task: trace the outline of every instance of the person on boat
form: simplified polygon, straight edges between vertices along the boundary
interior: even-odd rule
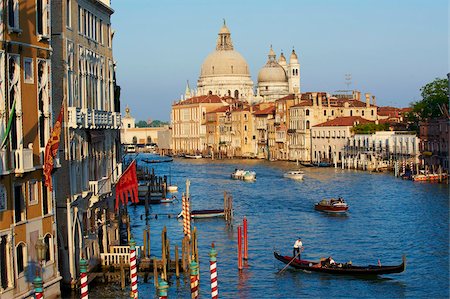
[[[330,256],[329,255],[328,261],[329,265],[334,266],[332,265],[336,265],[336,263],[332,257]]]
[[[303,245],[300,236],[295,242],[293,248],[293,257],[296,257],[298,254],[298,259],[301,260],[301,253],[300,255],[301,250],[303,247]]]

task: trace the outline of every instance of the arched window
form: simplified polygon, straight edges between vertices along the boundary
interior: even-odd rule
[[[328,115],[327,114],[327,111],[325,109],[324,111],[324,116]]]
[[[152,143],[152,139],[151,136],[147,136],[147,144],[151,144]]]
[[[373,117],[374,114],[374,110],[371,110],[371,114]]]
[[[247,144],[248,140],[246,136],[245,139],[245,144]]]
[[[244,126],[244,131],[247,131],[247,125]]]
[[[228,90],[227,94],[229,95],[227,96],[231,96],[231,90]]]
[[[19,243],[16,248],[16,252],[17,268],[17,273],[20,274],[23,272],[24,272],[26,264],[26,255],[27,257],[26,250],[26,245],[23,243]]]
[[[52,235],[48,234],[44,237],[44,244],[45,244],[47,249],[46,251],[45,262],[50,262],[52,259],[52,252],[53,248],[52,247],[51,236]]]
[[[133,136],[132,140],[133,144],[137,144],[137,137],[135,136]]]
[[[212,91],[210,91],[212,90],[208,91],[208,95],[212,95]]]
[[[309,109],[307,109],[305,113],[306,113],[306,116],[309,116]]]
[[[332,116],[334,116],[334,110],[332,110],[331,113]]]
[[[239,92],[240,91],[236,90],[234,92],[234,97],[237,99],[239,99]]]
[[[310,129],[310,123],[308,119],[306,122],[306,129]]]
[[[353,110],[350,110],[350,116],[353,116]]]
[[[292,75],[295,76],[295,69],[293,69]]]
[[[361,113],[362,115],[363,117],[364,115],[364,111],[363,109]]]

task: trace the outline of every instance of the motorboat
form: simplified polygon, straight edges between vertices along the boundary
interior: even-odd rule
[[[315,205],[315,209],[319,211],[327,212],[332,213],[341,213],[346,212],[349,208],[346,202],[342,198],[336,199],[335,200],[334,198],[329,200],[325,199],[316,204]]]
[[[303,180],[304,174],[304,172],[300,170],[292,170],[285,173],[284,172],[284,177],[296,180]]]
[[[234,173],[231,174],[231,178],[233,179],[247,181],[255,181],[256,179],[256,172],[252,171],[245,170],[241,169],[236,169]]]
[[[169,185],[167,188],[167,192],[174,193],[178,191],[178,187],[175,185]]]

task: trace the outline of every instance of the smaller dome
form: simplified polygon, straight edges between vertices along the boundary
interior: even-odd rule
[[[286,76],[286,74],[282,66],[278,65],[279,66],[272,67],[268,67],[266,66],[261,69],[258,75],[258,81],[259,83],[264,82],[287,82],[288,80]]]
[[[230,34],[230,32],[227,26],[224,24],[221,28],[219,32],[219,34]]]
[[[264,82],[287,82],[288,80],[284,69],[276,60],[276,55],[271,46],[269,51],[268,60],[266,64],[260,71],[258,75],[258,81],[259,83]]]
[[[278,60],[279,64],[281,62],[286,62],[286,59],[282,51],[279,58],[279,62]]]

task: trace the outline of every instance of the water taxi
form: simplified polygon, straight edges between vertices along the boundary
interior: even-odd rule
[[[235,172],[231,174],[231,178],[234,179],[246,181],[255,181],[256,179],[256,172],[252,171],[245,170],[241,169],[235,169]]]
[[[349,207],[348,206],[344,199],[340,198],[338,199],[332,199],[328,200],[324,199],[315,205],[315,209],[319,211],[327,212],[332,213],[342,213],[347,211]]]

